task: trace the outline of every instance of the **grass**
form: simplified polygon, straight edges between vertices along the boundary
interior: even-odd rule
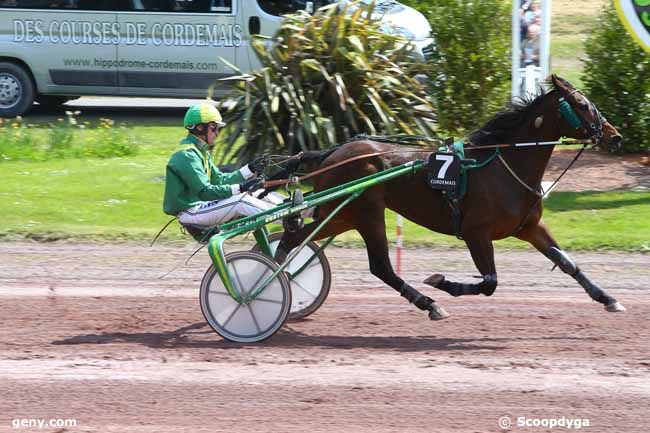
[[[584,42],[589,35],[590,30],[594,28],[598,14],[608,0],[556,0],[552,2],[551,47],[551,70],[569,81],[577,87],[582,87],[582,73],[583,65],[581,60],[585,55]]]
[[[55,239],[60,238],[109,240],[114,239],[151,239],[169,218],[163,214],[161,208],[166,160],[183,134],[179,128],[136,127],[133,131],[141,137],[142,150],[138,156],[110,159],[60,160],[40,162],[7,162],[2,164],[3,180],[0,190],[0,208],[3,218],[0,236],[7,238]],[[545,220],[562,246],[568,249],[603,249],[650,252],[650,192],[616,192],[590,193],[554,193],[546,202]],[[404,230],[406,245],[433,245],[447,247],[464,247],[463,243],[452,237],[436,234],[406,221]],[[338,239],[339,243],[360,245],[362,241],[354,231],[343,235]],[[523,248],[527,245],[517,240],[497,241],[497,246],[503,248]],[[395,214],[387,212],[389,239],[394,240]],[[184,236],[176,229],[169,229],[164,239],[180,239]]]
[[[650,192],[587,192],[581,193],[555,192],[545,202],[544,220],[557,242],[564,248],[570,250],[608,250],[650,252]],[[406,221],[403,230],[403,234],[406,245],[417,245],[451,247],[465,247],[465,243],[453,237],[437,234]],[[495,242],[497,248],[507,249],[532,248],[528,243],[512,238]],[[394,240],[395,224],[395,216],[390,210],[387,214],[387,223],[389,239]],[[361,239],[354,233],[350,233],[336,239],[341,242],[361,245]]]
[[[133,127],[132,131],[141,145],[139,155],[127,158],[54,160],[43,162],[2,162],[3,181],[0,191],[1,208],[12,215],[7,216],[0,233],[23,236],[47,234],[57,236],[88,237],[144,237],[152,227],[165,219],[160,211],[165,163],[169,155],[182,136],[182,129],[167,127]],[[82,131],[77,138],[82,139],[93,131]]]

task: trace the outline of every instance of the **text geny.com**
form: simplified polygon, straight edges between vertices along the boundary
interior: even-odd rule
[[[28,427],[41,429],[48,428],[76,427],[77,423],[75,419],[13,419],[11,423],[14,429],[18,429]]]

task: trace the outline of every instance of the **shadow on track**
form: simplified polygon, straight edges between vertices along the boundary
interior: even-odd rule
[[[561,341],[594,340],[594,337],[584,337],[559,336],[528,338],[524,337],[502,338],[439,338],[431,336],[353,336],[321,335],[307,335],[285,326],[281,331],[266,341],[255,344],[270,348],[294,348],[315,347],[337,349],[350,349],[359,348],[392,350],[402,352],[451,351],[467,351],[486,350],[497,351],[507,349],[507,343],[524,340],[557,340]],[[157,349],[202,349],[206,348],[217,349],[234,349],[251,346],[251,344],[234,343],[222,339],[211,330],[205,322],[199,322],[172,331],[132,333],[118,332],[80,335],[61,340],[51,341],[52,345],[110,344],[131,343],[138,344]],[[199,339],[195,337],[208,334],[209,339]]]

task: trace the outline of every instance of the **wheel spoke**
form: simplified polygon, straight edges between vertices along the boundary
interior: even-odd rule
[[[242,306],[242,304],[238,304],[237,306],[230,315],[227,319],[223,324],[222,326],[225,328],[228,324],[229,322],[235,314]]]
[[[301,289],[315,299],[319,296],[317,295],[315,295],[304,287],[304,286],[297,282],[297,280],[292,280],[292,284],[296,284]]]
[[[304,273],[305,272],[314,267],[320,266],[320,262],[318,258],[314,258],[314,259],[306,268],[302,270],[300,274]],[[296,259],[290,263],[290,267],[296,270],[299,270],[309,259],[301,261],[301,263],[296,263],[297,257]]]
[[[252,289],[257,289],[257,286],[262,280],[269,272],[269,268],[265,267],[265,270],[261,275],[255,282],[252,286]]]
[[[233,273],[235,277],[235,279],[238,285],[238,289],[240,296],[244,297],[246,294],[246,292],[242,283],[234,261],[231,264],[233,269]]]
[[[249,306],[248,310],[252,318],[258,332],[259,333],[263,332],[262,331],[256,318],[252,310],[253,309]]]
[[[313,262],[308,266],[304,269],[302,270],[300,274],[302,274],[310,269],[315,267],[320,266],[320,263],[316,260]],[[297,266],[298,269],[300,269],[300,266]]]
[[[257,297],[256,296],[255,301],[269,302],[268,303],[278,304],[282,305],[284,303],[281,301],[273,300]]]

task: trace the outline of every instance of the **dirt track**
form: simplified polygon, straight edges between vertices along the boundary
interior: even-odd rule
[[[204,324],[197,298],[199,281],[207,265],[207,254],[199,254],[189,267],[179,269],[163,280],[156,278],[186,258],[188,247],[111,245],[0,243],[0,431],[40,431],[26,428],[13,430],[12,418],[76,418],[77,428],[41,430],[63,432],[329,431],[408,432],[497,432],[499,417],[568,418],[589,419],[588,432],[646,432],[650,421],[650,365],[648,323],[650,312],[650,256],[638,254],[573,254],[587,272],[629,309],[625,314],[607,313],[561,272],[549,272],[550,266],[541,255],[531,252],[502,252],[497,255],[500,285],[494,298],[454,298],[428,290],[453,316],[444,322],[432,322],[366,272],[364,251],[334,248],[328,251],[335,270],[332,293],[323,308],[307,320],[289,325],[262,345],[242,346],[223,341]],[[476,273],[465,251],[408,250],[405,278],[416,284],[437,270],[451,278],[468,279]],[[544,428],[513,428],[509,431],[548,431]]]

